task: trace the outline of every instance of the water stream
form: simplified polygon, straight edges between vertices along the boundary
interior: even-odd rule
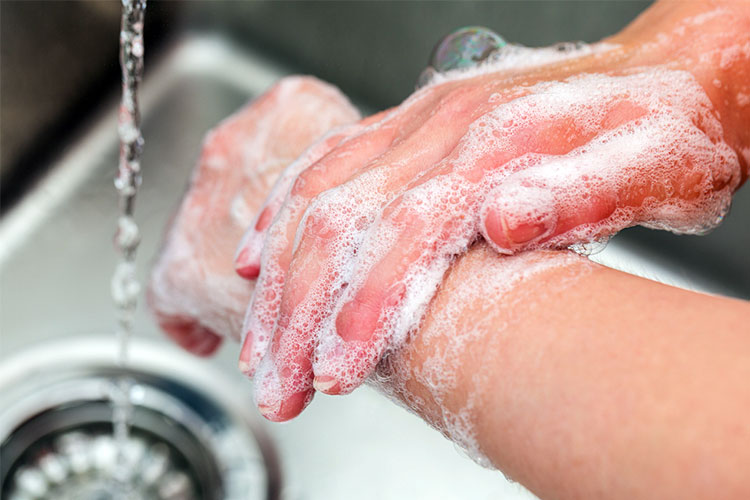
[[[143,142],[140,126],[138,90],[142,76],[144,50],[143,31],[146,0],[122,0],[122,16],[120,36],[120,62],[122,74],[122,94],[118,119],[118,132],[120,140],[119,162],[115,182],[118,195],[119,209],[115,239],[118,258],[111,284],[111,292],[116,311],[117,365],[124,369],[127,364],[129,340],[132,332],[140,285],[136,276],[135,260],[140,238],[140,231],[133,217],[137,191],[141,181],[141,157]],[[126,454],[133,408],[129,395],[132,383],[126,376],[114,381],[110,396],[113,407],[113,430],[118,455],[114,478],[121,485],[119,498],[128,498],[128,482],[131,469]]]

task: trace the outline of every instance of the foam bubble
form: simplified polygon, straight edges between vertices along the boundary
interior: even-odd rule
[[[638,224],[685,234],[701,234],[716,226],[728,209],[732,194],[740,180],[740,168],[737,156],[723,140],[722,128],[704,91],[689,73],[656,68],[620,77],[590,75],[552,84],[543,84],[544,95],[531,94],[521,100],[536,103],[534,112],[558,117],[560,107],[581,118],[576,122],[582,133],[599,128],[617,102],[626,102],[643,110],[643,115],[601,135],[563,155],[547,155],[533,167],[524,169],[500,181],[501,187],[492,193],[489,203],[504,214],[508,226],[537,221],[533,214],[574,214],[593,204],[611,203],[616,209],[610,215],[589,224],[581,224],[544,243],[544,246],[559,246],[594,241],[631,225]],[[533,188],[553,195],[541,197],[529,196]],[[515,115],[523,112],[517,106],[513,106]]]
[[[519,319],[514,312],[516,303],[544,304],[544,294],[529,296],[521,285],[541,274],[556,270],[555,293],[572,287],[594,267],[570,253],[549,254],[532,252],[498,259],[486,245],[478,245],[454,265],[445,281],[444,292],[439,292],[431,304],[426,319],[413,340],[415,344],[390,352],[367,382],[407,408],[417,413],[457,445],[472,459],[484,467],[492,467],[491,462],[483,453],[477,432],[477,418],[487,396],[495,384],[488,373],[467,361],[476,358],[476,353],[498,349],[504,335]],[[504,297],[503,302],[486,299]]]

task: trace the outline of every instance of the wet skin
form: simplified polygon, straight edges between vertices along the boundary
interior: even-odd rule
[[[749,91],[747,61],[743,46],[747,17],[719,11],[699,23],[694,20],[713,10],[711,5],[687,4],[678,9],[659,3],[609,42],[617,46],[604,56],[590,55],[516,72],[492,73],[429,87],[396,108],[336,132],[308,151],[308,158],[296,166],[300,175],[285,178],[291,190],[277,189],[256,218],[237,255],[236,268],[248,280],[261,273],[245,324],[241,368],[251,375],[262,358],[269,358],[258,381],[258,402],[266,417],[281,421],[297,415],[311,399],[314,386],[334,395],[352,390],[370,374],[388,346],[388,330],[380,323],[385,309],[398,309],[406,292],[404,280],[414,262],[442,254],[462,221],[444,220],[436,232],[405,199],[428,182],[441,182],[455,173],[457,148],[471,134],[470,126],[487,111],[526,97],[532,85],[587,73],[614,75],[633,74],[656,64],[678,70],[688,69],[709,97],[713,116],[720,118],[724,140],[737,153],[738,173],[716,170],[710,186],[717,191],[738,186],[747,177],[747,126],[748,106],[737,106],[739,97]],[[238,313],[253,288],[231,275],[227,262],[228,249],[250,219],[230,212],[238,196],[250,213],[279,171],[329,126],[353,120],[356,114],[348,108],[336,119],[303,133],[297,123],[316,124],[316,112],[297,122],[281,120],[275,135],[253,127],[253,120],[222,125],[207,142],[200,167],[171,232],[186,236],[164,252],[150,292],[164,330],[184,346],[201,355],[214,351],[221,335],[237,336]],[[681,164],[646,165],[663,176],[663,182],[624,182],[615,193],[590,192],[586,203],[550,206],[557,221],[552,230],[531,223],[510,224],[501,184],[495,193],[478,205],[479,193],[468,193],[482,211],[465,217],[479,217],[477,230],[500,251],[513,252],[546,245],[573,229],[605,220],[616,208],[640,206],[646,200],[680,200],[688,203],[706,189],[690,189],[705,180],[705,176],[673,176]],[[528,154],[562,155],[588,144],[606,132],[643,118],[648,111],[626,99],[608,101],[594,130],[581,130],[578,116],[537,116],[509,137],[511,148],[490,150],[461,165],[459,176],[479,179]],[[361,284],[346,302],[337,291],[325,288],[336,280],[330,242],[348,238],[345,230],[328,223],[341,192],[353,196],[364,187],[373,188],[367,177],[376,178],[377,197],[359,213],[371,236],[354,244],[356,254],[376,253],[379,257],[370,268],[354,269],[350,281]],[[234,175],[244,143],[265,133],[266,167],[260,183],[247,183],[247,175]],[[205,300],[195,283],[216,275],[231,282],[238,292]],[[247,110],[257,118],[272,109],[293,116],[294,105],[273,101],[274,90]],[[323,323],[341,339],[332,351],[319,351],[320,328]],[[229,171],[216,174],[206,166],[211,156],[226,159]],[[183,267],[176,266],[177,247],[194,249]],[[378,236],[384,220],[397,229],[396,239]],[[300,323],[302,302],[317,314]],[[727,64],[725,54],[738,46],[737,56]],[[208,237],[193,230],[197,225],[215,233]],[[351,369],[343,375],[337,364]],[[316,371],[322,353],[325,364]],[[207,204],[210,210],[194,210]]]
[[[256,398],[263,414],[272,421],[293,418],[309,403],[316,388],[330,394],[346,394],[368,377],[397,334],[416,324],[423,310],[407,310],[421,292],[426,303],[453,256],[462,254],[477,237],[484,236],[499,251],[509,253],[548,246],[563,247],[575,241],[600,237],[637,222],[674,229],[675,223],[663,211],[636,210],[653,203],[681,207],[681,218],[694,219],[698,228],[716,209],[700,212],[713,193],[730,193],[747,178],[748,108],[737,103],[750,90],[748,66],[748,19],[734,12],[735,5],[681,4],[657,4],[620,34],[607,40],[615,49],[520,71],[508,70],[440,84],[423,89],[396,108],[370,120],[364,130],[343,141],[297,177],[275,215],[264,212],[257,220],[272,221],[267,228],[253,231],[244,244],[265,249],[255,262],[244,265],[260,273],[245,325],[241,365],[248,375],[256,373]],[[640,74],[655,67],[689,74],[708,101],[710,108],[690,117],[692,127],[709,143],[725,147],[712,153],[716,158],[693,169],[685,155],[668,155],[676,138],[644,147],[637,162],[623,162],[614,174],[630,176],[615,187],[582,189],[586,196],[561,200],[554,168],[536,168],[535,157],[561,156],[592,146],[609,132],[617,132],[641,120],[671,124],[671,114],[645,107],[627,97],[628,86],[621,88],[624,96],[559,113],[532,113],[503,140],[504,147],[465,151],[477,141],[476,124],[502,105],[521,113],[535,85],[594,74],[616,77]],[[531,185],[540,178],[550,200],[546,212],[524,221],[523,204],[507,205],[514,192],[503,183],[504,174],[529,175]],[[631,208],[634,215],[616,225],[609,218],[614,212]],[[453,184],[463,191],[457,201],[445,209]],[[588,179],[573,176],[566,180],[581,188]],[[720,124],[720,135],[710,132],[709,118]],[[594,114],[601,117],[593,126],[580,126]],[[585,152],[577,159],[582,166],[591,163]]]

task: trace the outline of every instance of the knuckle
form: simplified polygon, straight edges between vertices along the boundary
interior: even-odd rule
[[[317,195],[324,190],[326,185],[325,178],[326,169],[321,163],[316,163],[301,172],[294,181],[291,192],[292,196],[302,196],[306,198],[311,198]]]
[[[306,211],[304,218],[305,220],[305,234],[312,237],[325,240],[330,239],[337,233],[337,221],[342,217],[346,216],[346,203],[338,193],[337,190],[328,190],[321,193],[315,197]]]
[[[447,114],[451,116],[455,116],[455,114],[464,112],[468,104],[473,101],[472,97],[477,90],[470,86],[460,85],[449,90],[439,98],[436,107],[438,116]]]

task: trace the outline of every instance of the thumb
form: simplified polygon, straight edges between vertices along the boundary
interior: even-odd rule
[[[543,183],[528,174],[519,179],[513,176],[494,189],[486,199],[480,211],[482,233],[487,241],[500,253],[509,254],[537,248],[563,248],[575,243],[592,241],[631,224],[630,220],[618,220],[617,228],[611,227],[613,220],[608,220],[615,210],[617,198],[605,183],[591,182],[586,179],[568,178],[565,183],[549,186],[549,181]]]

